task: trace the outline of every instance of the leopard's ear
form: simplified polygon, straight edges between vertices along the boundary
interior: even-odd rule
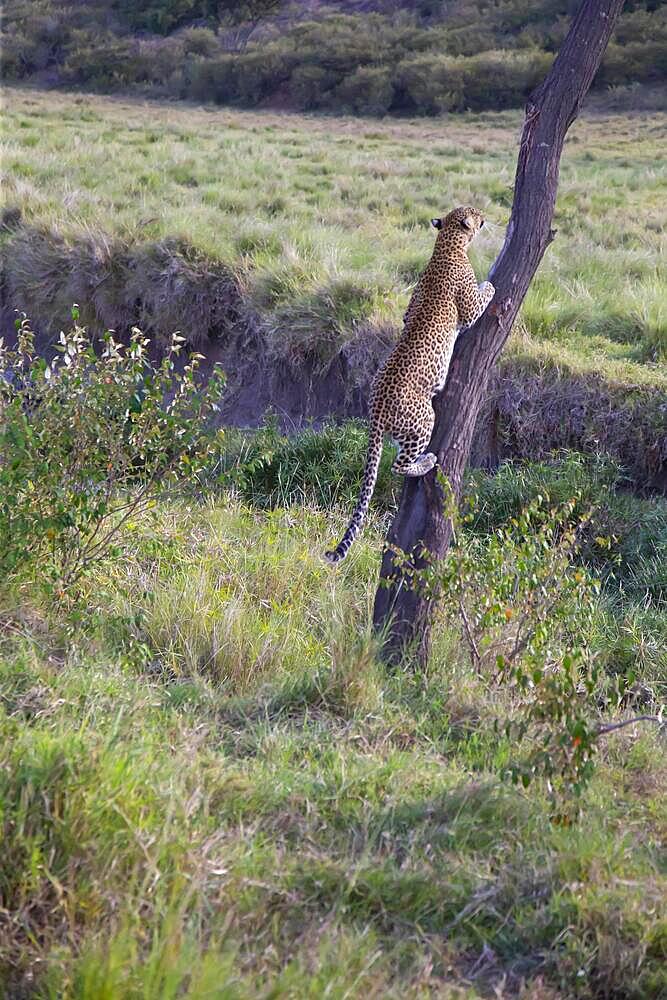
[[[438,230],[442,228],[442,220],[439,218],[435,218],[431,219],[431,224],[434,228]]]
[[[466,216],[460,220],[460,225],[464,228],[468,230],[474,230],[474,224],[470,216]]]

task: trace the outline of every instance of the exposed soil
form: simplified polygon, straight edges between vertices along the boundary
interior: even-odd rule
[[[256,427],[270,411],[288,433],[306,424],[365,416],[370,380],[388,351],[398,331],[362,323],[340,344],[331,346],[328,363],[309,355],[289,356],[286,339],[266,336],[261,319],[248,308],[232,271],[220,263],[209,261],[189,246],[175,241],[134,245],[87,238],[71,245],[53,232],[22,225],[20,218],[4,219],[2,276],[0,281],[1,333],[11,338],[17,308],[29,314],[41,348],[46,354],[60,330],[68,326],[72,301],[80,303],[82,319],[94,332],[113,328],[120,336],[136,323],[151,337],[158,353],[174,330],[180,330],[207,359],[208,366],[220,361],[229,379],[220,416],[223,422],[242,427]],[[479,418],[471,458],[472,465],[493,468],[505,457],[539,459],[560,448],[608,454],[624,466],[636,487],[667,493],[667,395],[649,386],[616,386],[593,375],[575,376],[515,355],[503,359],[490,384],[487,400]]]

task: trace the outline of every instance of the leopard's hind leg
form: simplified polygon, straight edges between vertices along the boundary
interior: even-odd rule
[[[437,462],[437,456],[431,452],[421,452],[413,462],[400,466],[394,463],[393,467],[393,471],[409,477],[417,477],[424,476],[433,469]]]
[[[404,427],[396,428],[393,435],[399,446],[399,452],[392,466],[392,471],[405,476],[416,477],[425,475],[432,470],[437,461],[436,455],[426,450],[432,434],[435,417],[431,402],[426,400],[410,416],[410,422]]]

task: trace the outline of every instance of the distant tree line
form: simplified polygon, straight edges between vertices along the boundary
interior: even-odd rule
[[[301,110],[323,110],[375,115],[394,113],[433,115],[446,111],[498,109],[519,106],[544,75],[566,31],[574,0],[426,0],[397,4],[389,0],[362,3],[351,0],[312,6],[305,17],[303,5],[277,0],[74,0],[66,5],[50,0],[6,0],[2,40],[3,78],[106,92],[133,90],[165,96],[249,107],[270,104]],[[627,2],[595,83],[600,87],[659,82],[667,78],[667,6],[658,0]]]

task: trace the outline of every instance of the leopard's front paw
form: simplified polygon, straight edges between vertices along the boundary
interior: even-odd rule
[[[487,304],[493,297],[495,293],[495,288],[492,283],[488,281],[483,281],[479,286],[479,290],[481,295]]]

